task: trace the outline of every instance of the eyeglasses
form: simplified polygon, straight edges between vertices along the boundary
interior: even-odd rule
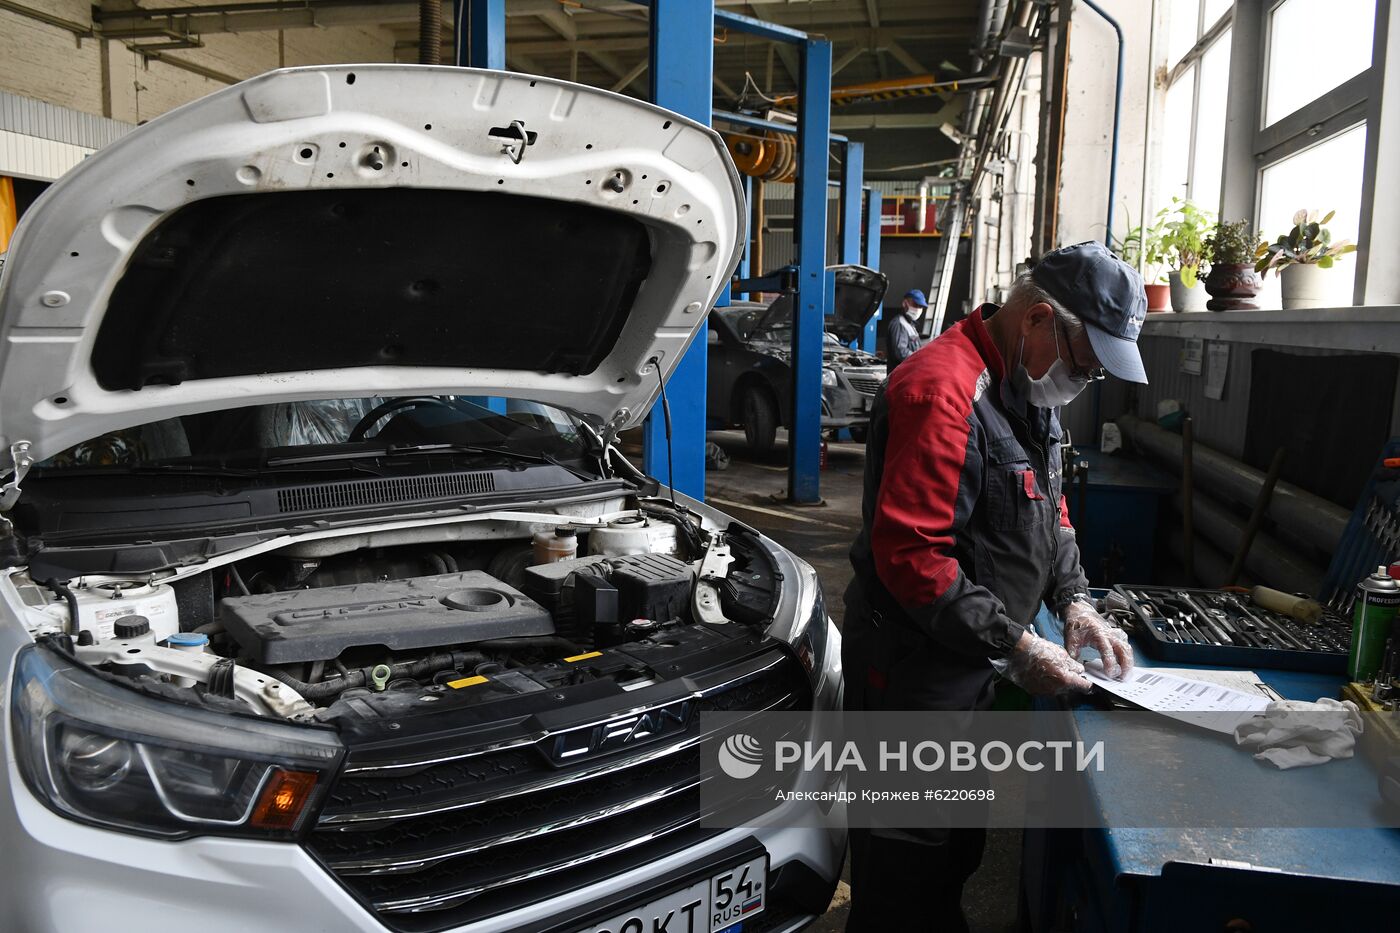
[[[1084,368],[1078,362],[1074,352],[1071,337],[1067,328],[1063,328],[1066,339],[1066,345],[1069,351],[1071,367],[1071,378],[1077,382],[1085,383],[1105,380],[1106,372],[1102,367]],[[1056,322],[1058,326],[1062,326],[1057,317]]]

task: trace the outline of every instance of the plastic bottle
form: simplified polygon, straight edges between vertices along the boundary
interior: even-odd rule
[[[550,532],[538,532],[533,537],[533,546],[534,558],[533,563],[537,565],[574,559],[577,555],[578,543],[576,532],[572,527],[559,527]]]

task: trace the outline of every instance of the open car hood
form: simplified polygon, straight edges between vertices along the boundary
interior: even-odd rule
[[[852,343],[863,334],[865,326],[881,306],[887,286],[887,277],[881,272],[857,264],[845,264],[827,267],[834,275],[833,313],[825,317],[824,328],[845,344]],[[774,299],[755,327],[755,331],[791,325],[793,296],[785,293]]]
[[[362,65],[281,70],[232,86],[151,121],[70,171],[25,213],[0,276],[0,453],[26,441],[36,461],[105,432],[170,417],[232,407],[303,399],[426,394],[507,395],[564,407],[627,427],[641,420],[659,391],[652,359],[669,375],[700,327],[737,261],[744,237],[742,188],[722,140],[709,128],[632,98],[548,78],[450,67]]]
[[[865,326],[881,306],[887,287],[887,278],[883,273],[860,265],[849,264],[830,267],[834,272],[835,285],[833,314],[829,317],[826,329],[834,334],[844,343],[855,341],[863,334]]]

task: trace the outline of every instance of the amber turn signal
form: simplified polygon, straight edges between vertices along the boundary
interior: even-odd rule
[[[303,809],[316,785],[317,777],[316,773],[275,769],[264,785],[249,822],[252,827],[270,830],[291,830],[295,828]]]

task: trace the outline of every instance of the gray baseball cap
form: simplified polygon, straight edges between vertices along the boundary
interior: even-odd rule
[[[1146,384],[1148,379],[1136,344],[1146,315],[1147,302],[1143,281],[1138,272],[1096,240],[1059,248],[1047,254],[1030,270],[1036,284],[1084,323],[1097,360],[1112,375],[1125,381]]]

